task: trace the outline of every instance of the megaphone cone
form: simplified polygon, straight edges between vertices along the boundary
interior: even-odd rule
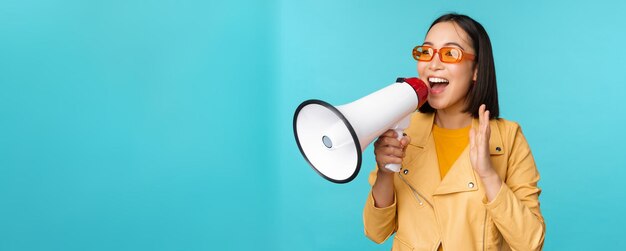
[[[426,101],[428,90],[424,82],[417,78],[399,78],[397,82],[351,103],[336,107],[320,100],[308,100],[300,104],[296,110],[294,116],[293,125],[295,138],[302,155],[318,174],[330,181],[337,183],[346,183],[354,179],[359,172],[362,160],[362,153],[373,140],[389,129],[397,129],[399,137],[402,137],[402,132],[408,125],[409,116]],[[390,165],[386,168],[399,172],[399,166]]]

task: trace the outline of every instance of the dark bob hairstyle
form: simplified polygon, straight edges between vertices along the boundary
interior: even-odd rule
[[[476,83],[471,86],[466,97],[467,106],[464,112],[471,113],[474,118],[478,118],[478,111],[481,104],[485,104],[490,113],[490,119],[499,118],[499,110],[495,67],[491,43],[488,35],[483,26],[473,19],[465,15],[450,13],[442,16],[435,20],[430,27],[429,31],[435,24],[443,22],[453,22],[456,24],[468,34],[476,54],[476,58],[477,76]],[[418,111],[425,113],[432,113],[436,110],[430,106],[427,101]]]

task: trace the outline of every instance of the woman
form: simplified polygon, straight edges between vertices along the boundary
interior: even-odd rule
[[[429,30],[422,46],[417,46],[413,52],[420,78],[429,86],[428,102],[412,118],[411,124],[402,140],[397,140],[394,130],[387,131],[374,143],[377,167],[370,175],[371,190],[364,209],[364,224],[366,236],[379,244],[395,233],[392,250],[541,250],[544,242],[545,225],[540,211],[538,197],[541,191],[537,186],[539,175],[528,145],[519,126],[515,123],[499,118],[495,70],[490,40],[482,25],[465,15],[447,14],[434,21]],[[402,163],[402,169],[398,174],[381,167],[391,163]]]

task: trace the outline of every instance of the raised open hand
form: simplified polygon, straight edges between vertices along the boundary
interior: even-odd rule
[[[489,110],[486,110],[486,106],[484,104],[479,107],[479,123],[478,128],[471,128],[469,137],[470,141],[470,157],[471,163],[475,171],[483,178],[495,174],[490,158],[489,143],[490,135],[489,114]]]

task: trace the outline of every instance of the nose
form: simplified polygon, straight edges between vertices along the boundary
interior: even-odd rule
[[[440,60],[439,56],[439,52],[437,52],[433,55],[433,59],[429,62],[428,63],[428,69],[434,71],[443,69],[443,64]]]

